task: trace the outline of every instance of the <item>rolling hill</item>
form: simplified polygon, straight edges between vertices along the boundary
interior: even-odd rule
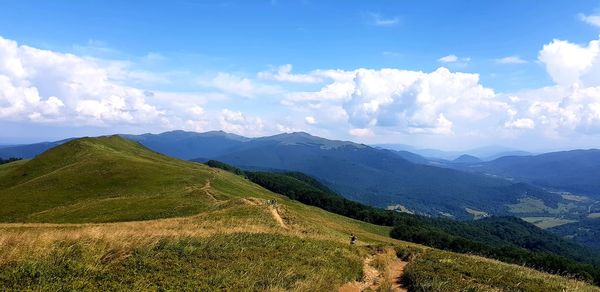
[[[0,198],[4,203],[0,209],[0,220],[7,222],[97,222],[149,219],[193,214],[205,209],[208,205],[196,197],[204,195],[199,189],[207,182],[211,174],[191,163],[184,163],[151,151],[136,143],[116,136],[96,138],[86,138],[73,140],[51,149],[31,160],[7,164],[0,171]]]
[[[3,202],[0,212],[0,222],[0,287],[5,290],[263,290],[330,291],[352,281],[385,290],[395,277],[390,268],[396,261],[409,260],[403,280],[409,289],[433,291],[459,291],[470,289],[474,291],[505,290],[544,291],[565,290],[599,291],[596,287],[582,282],[470,255],[447,252],[392,239],[388,235],[390,228],[366,223],[330,213],[318,208],[307,206],[267,190],[237,175],[195,163],[177,160],[151,151],[136,143],[116,136],[77,139],[51,149],[31,160],[11,162],[0,166],[0,196]],[[358,246],[347,244],[349,232],[359,235]],[[362,277],[367,269],[375,278]],[[267,204],[267,200],[277,200],[277,205]]]

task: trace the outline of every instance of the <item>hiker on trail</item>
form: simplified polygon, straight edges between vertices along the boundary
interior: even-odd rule
[[[353,245],[356,243],[357,239],[357,237],[352,233],[351,232],[350,240],[350,244]]]

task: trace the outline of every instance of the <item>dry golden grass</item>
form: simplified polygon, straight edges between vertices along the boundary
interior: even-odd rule
[[[225,260],[232,260],[228,257],[232,252],[241,257],[233,261],[249,266],[252,271],[241,271],[251,275],[245,279],[227,278],[239,273],[232,262],[215,261],[215,265],[231,265],[212,268],[208,273],[217,273],[218,269],[230,269],[218,280],[225,285],[246,284],[240,287],[257,291],[263,288],[280,289],[284,287],[301,291],[329,289],[352,277],[360,278],[360,256],[364,257],[373,252],[368,246],[399,247],[427,252],[432,250],[414,244],[398,241],[389,237],[390,228],[369,224],[330,213],[318,208],[307,206],[268,191],[237,176],[222,171],[202,169],[211,174],[188,190],[195,200],[203,200],[203,211],[194,216],[141,221],[110,223],[56,224],[24,223],[0,224],[0,268],[11,267],[19,276],[18,280],[37,279],[27,273],[35,271],[37,263],[44,263],[48,279],[60,271],[53,270],[51,257],[76,249],[80,254],[66,254],[69,269],[62,271],[69,277],[71,268],[85,275],[78,278],[73,276],[73,283],[100,275],[117,275],[129,264],[141,262],[144,267],[162,267],[159,274],[173,281],[185,281],[185,277],[178,275],[168,275],[169,269],[156,263],[163,255],[167,260],[180,255],[178,263],[183,267],[189,259],[196,259],[195,264],[203,264],[210,259],[210,253],[204,254],[200,249],[212,247],[203,239],[215,238],[224,248],[215,251]],[[540,279],[548,279],[562,287],[589,288],[586,284],[523,268],[518,271],[517,277],[536,285]],[[384,248],[382,252],[377,252],[371,263],[385,278],[380,288],[384,289],[392,276],[389,270],[390,264],[397,257],[392,249]],[[433,286],[440,282],[432,279],[437,271],[430,265],[442,266],[445,262],[435,262],[436,258],[413,265],[414,279],[426,284],[430,279]],[[269,253],[271,257],[257,267],[252,265],[257,259],[250,257],[258,255],[237,249],[235,240],[242,239],[248,244],[242,247],[252,251],[260,243],[259,252]],[[506,277],[506,269],[512,266],[476,257],[470,261]],[[261,275],[273,273],[282,281],[270,284],[271,278],[264,278],[261,286],[251,286]],[[358,244],[352,248],[348,245],[350,232],[358,235]],[[288,246],[297,258],[290,258],[289,254],[277,254],[281,249]],[[264,203],[269,199],[277,199],[276,216],[272,207]],[[283,268],[290,267],[287,271],[273,271],[269,269],[274,262]],[[45,289],[61,289],[60,283],[46,283]],[[449,260],[455,260],[453,253],[435,251],[443,256],[449,255]],[[143,284],[146,278],[137,278],[128,274],[132,280]],[[304,268],[295,268],[298,260],[305,260]],[[186,270],[191,274],[198,273],[191,264]],[[147,288],[134,283],[126,287]],[[207,278],[204,283],[212,283],[215,279]],[[474,267],[454,265],[468,270]],[[256,235],[256,239],[248,238],[247,234]],[[454,279],[455,275],[448,273],[448,279]],[[31,284],[34,290],[37,284],[34,280]],[[77,262],[78,255],[85,259]],[[191,168],[204,168],[192,164]],[[5,283],[16,284],[1,278]],[[473,287],[490,287],[483,284]],[[328,248],[328,255],[321,251]],[[111,270],[110,265],[119,266]],[[134,258],[131,263],[126,260]],[[457,282],[458,286],[465,283]]]
[[[368,230],[358,231],[367,224],[345,218],[344,221],[334,223],[324,216],[316,216],[298,221],[299,216],[295,216],[285,205],[278,206],[285,228],[272,216],[272,207],[266,205],[258,198],[233,199],[212,211],[189,217],[130,222],[108,223],[73,224],[16,223],[0,224],[0,266],[9,263],[42,257],[48,254],[57,242],[76,241],[97,248],[125,251],[141,246],[153,245],[165,238],[184,238],[207,237],[219,234],[248,233],[272,233],[296,236],[302,238],[321,240],[331,240],[342,243],[346,241],[344,230],[357,230],[359,234],[367,234]],[[365,238],[378,238],[388,241],[387,236],[371,235]],[[301,205],[302,209],[309,208]]]

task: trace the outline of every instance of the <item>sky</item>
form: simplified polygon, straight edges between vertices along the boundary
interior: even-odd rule
[[[0,0],[0,144],[13,144],[120,133],[157,133],[173,130],[203,131],[220,130],[252,137],[300,131],[332,139],[350,140],[369,144],[394,143],[448,150],[461,150],[494,144],[532,151],[600,147],[600,0],[546,1],[521,0],[495,1],[330,1],[299,0],[243,1],[16,1]]]

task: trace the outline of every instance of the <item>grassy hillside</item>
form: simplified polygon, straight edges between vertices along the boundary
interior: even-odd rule
[[[3,165],[0,169],[0,199],[5,203],[0,206],[0,220],[6,222],[99,222],[122,221],[161,218],[194,214],[207,209],[210,199],[202,189],[209,181],[212,175],[210,170],[196,164],[179,161],[153,152],[134,142],[115,136],[96,138],[86,138],[74,140],[52,149],[31,160]]]
[[[30,160],[14,162],[0,166],[0,195],[3,202],[9,199],[14,208],[2,204],[2,217],[0,227],[0,290],[261,290],[331,291],[350,281],[362,281],[365,258],[376,254],[373,267],[386,272],[390,261],[397,261],[395,254],[388,256],[380,250],[393,247],[400,258],[411,259],[406,280],[411,287],[434,287],[430,291],[460,291],[462,287],[474,287],[478,290],[543,291],[580,289],[598,291],[595,287],[584,283],[480,258],[444,252],[392,239],[388,236],[390,228],[365,223],[308,206],[271,192],[237,175],[195,163],[179,161],[151,152],[135,143],[115,137],[76,139]],[[441,275],[436,270],[440,263],[449,264],[449,260],[459,260],[465,265]],[[348,245],[348,235],[351,231],[358,235],[358,246]],[[485,269],[487,274],[469,274],[468,267],[480,262],[476,270]],[[440,281],[452,281],[454,285],[449,290],[439,285]],[[506,277],[519,279],[519,283],[502,281]],[[276,205],[267,205],[266,200],[278,200]]]
[[[334,213],[372,223],[395,227],[391,232],[392,237],[447,250],[483,255],[510,263],[518,263],[559,274],[570,274],[600,283],[600,272],[598,268],[600,257],[598,253],[552,234],[517,218],[511,217],[494,217],[473,221],[458,221],[441,218],[432,218],[378,209],[345,199],[327,188],[314,179],[300,173],[244,172],[236,168],[217,161],[208,161],[207,165],[224,169],[233,173],[246,176],[252,181],[272,191],[282,194],[306,204],[317,206]]]

